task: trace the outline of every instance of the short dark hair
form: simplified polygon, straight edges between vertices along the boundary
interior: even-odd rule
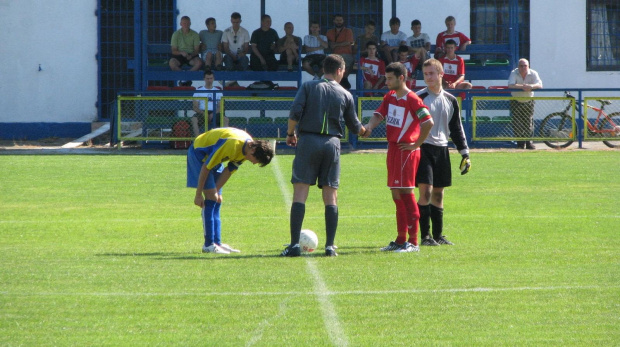
[[[454,21],[455,21],[455,17],[453,16],[448,16],[447,18],[446,16],[445,22]]]
[[[345,68],[345,62],[341,55],[335,54],[329,54],[323,61],[323,67],[324,73],[329,74],[334,74],[338,71],[337,70],[341,68]]]
[[[389,72],[393,73],[396,77],[402,76],[407,77],[407,70],[405,66],[402,63],[398,62],[393,62],[388,65],[385,70],[386,74]]]
[[[398,49],[399,54],[400,53],[403,52],[407,52],[408,54],[409,50],[409,47],[405,45],[400,45]]]
[[[204,71],[203,78],[208,75],[214,75],[213,71],[211,69],[207,69]]]
[[[187,20],[191,21],[190,17],[188,16],[182,16],[181,18],[181,22],[183,20]]]
[[[336,17],[342,17],[344,20],[344,16],[341,14],[334,14],[333,17],[334,20]]]
[[[452,39],[450,39],[446,41],[444,45],[454,45],[456,48],[457,44],[456,41]]]
[[[267,18],[271,19],[270,15],[266,14],[263,14],[261,17],[261,21],[262,21]]]
[[[366,44],[366,48],[368,48],[368,46],[373,45],[376,47],[378,47],[378,44],[374,41],[370,40],[372,41],[368,41]]]
[[[215,18],[211,17],[207,18],[205,21],[205,25],[209,25],[210,22],[214,22],[216,21]]]
[[[319,25],[320,28],[320,22],[317,20],[311,20],[310,22],[310,26],[315,25],[313,24]]]
[[[376,27],[376,25],[375,21],[371,20],[368,20],[365,25],[366,26],[372,26]]]
[[[400,25],[401,23],[400,19],[397,17],[392,17],[389,22],[390,27],[391,26],[396,24]]]
[[[241,14],[237,12],[233,12],[231,15],[231,19],[241,19]]]
[[[420,25],[421,25],[421,24],[420,20],[416,19],[411,22],[411,26]]]
[[[250,146],[255,149],[253,156],[257,159],[260,164],[260,167],[264,167],[270,163],[274,156],[274,151],[268,141],[260,140],[254,140]]]

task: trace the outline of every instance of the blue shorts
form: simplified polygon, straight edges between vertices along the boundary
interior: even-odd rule
[[[197,157],[192,144],[188,150],[187,159],[187,188],[197,188],[200,172],[204,164],[201,159]],[[216,184],[217,180],[224,169],[224,165],[219,164],[209,171],[209,174],[204,186],[203,189],[212,189],[216,188]]]

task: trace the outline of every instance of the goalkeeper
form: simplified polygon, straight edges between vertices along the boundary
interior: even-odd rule
[[[418,95],[429,108],[434,124],[429,135],[421,146],[421,156],[417,172],[416,183],[419,189],[418,205],[420,213],[420,223],[421,246],[454,245],[442,234],[443,224],[443,204],[444,188],[452,185],[451,166],[448,145],[448,135],[451,139],[462,156],[460,167],[461,175],[467,174],[471,166],[468,147],[460,116],[460,111],[457,99],[442,88],[443,70],[442,64],[437,59],[428,59],[423,64],[423,70],[424,80],[428,87],[419,91]],[[430,232],[432,222],[432,238]]]

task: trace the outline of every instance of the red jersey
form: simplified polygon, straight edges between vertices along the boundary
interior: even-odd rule
[[[360,57],[360,67],[368,68],[363,70],[363,74],[364,80],[368,81],[374,86],[378,81],[381,77],[385,76],[385,63],[379,59],[373,60],[366,57]],[[382,86],[378,86],[379,89]]]
[[[420,131],[420,124],[432,118],[427,107],[417,95],[411,91],[401,98],[397,98],[396,91],[392,90],[385,95],[383,101],[374,113],[386,120],[387,126],[387,138],[388,142],[401,143],[413,143],[418,139]]]
[[[451,59],[444,57],[439,59],[442,64],[444,72],[443,80],[450,83],[454,83],[460,76],[465,75],[465,66],[464,61],[461,57],[457,55],[455,59]]]
[[[466,35],[460,32],[456,31],[451,34],[447,34],[444,30],[444,32],[439,33],[436,39],[436,47],[438,47],[444,50],[444,45],[446,41],[451,39],[455,41],[456,42],[457,50],[460,48],[463,43],[471,41]]]
[[[416,82],[417,75],[414,75],[415,69],[418,66],[420,59],[413,55],[410,59],[404,62],[400,61],[399,62],[405,66],[408,72],[408,78],[406,84],[408,89],[413,89],[416,87],[417,81]]]

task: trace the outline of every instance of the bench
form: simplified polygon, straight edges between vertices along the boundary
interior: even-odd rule
[[[167,63],[171,52],[170,44],[147,44],[145,48],[146,54],[144,54],[142,76],[143,85],[148,86],[148,81],[168,81],[191,80],[202,80],[204,71],[191,71],[187,70],[181,71],[171,71]],[[298,63],[297,71],[288,72],[284,66],[284,70],[272,71],[254,71],[250,70],[242,71],[214,71],[216,79],[224,82],[229,81],[259,81],[263,80],[276,81],[296,81],[298,87],[301,83],[302,75],[301,62]]]

